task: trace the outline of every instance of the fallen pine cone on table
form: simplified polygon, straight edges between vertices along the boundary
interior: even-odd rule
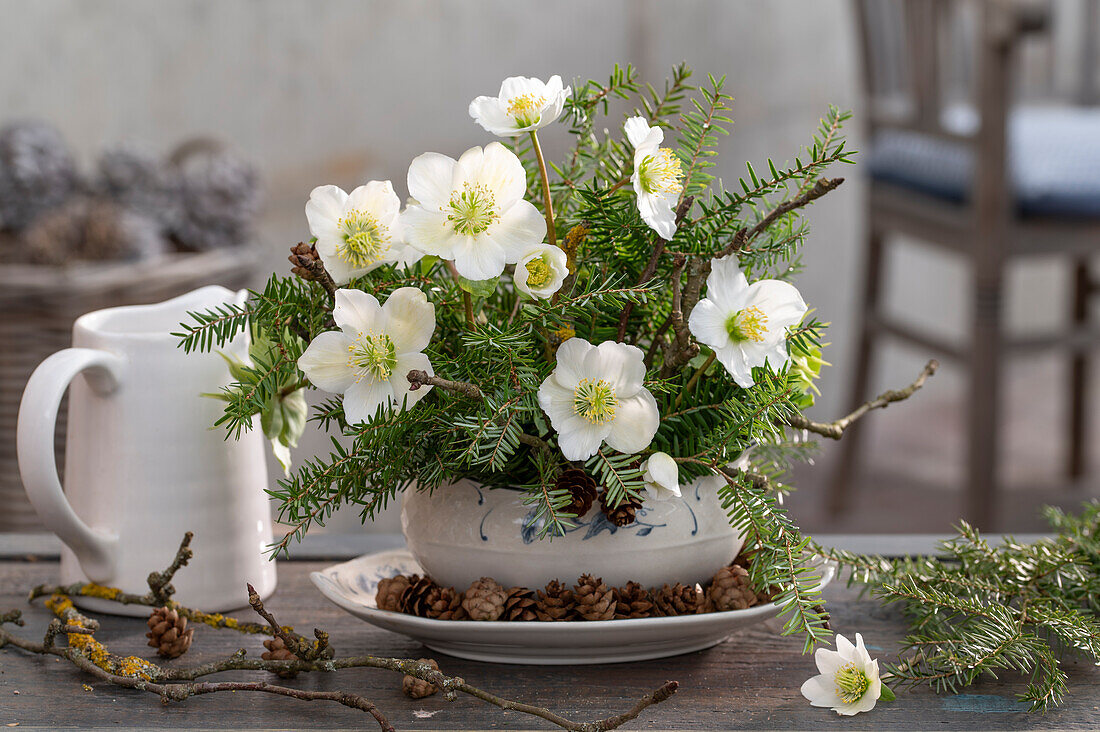
[[[288,649],[281,637],[277,636],[263,641],[263,645],[267,650],[261,654],[261,658],[264,660],[287,661],[294,660],[298,657]],[[297,673],[293,671],[275,671],[277,676],[288,679],[296,677]]]
[[[414,699],[420,699],[433,695],[439,691],[438,687],[428,682],[410,675],[404,675],[402,682],[402,691],[408,697]],[[432,659],[422,658],[418,662],[430,665],[435,670],[439,670],[438,664]]]
[[[180,616],[175,609],[170,610],[166,607],[161,607],[153,610],[147,621],[149,632],[145,633],[148,640],[148,646],[156,648],[159,656],[170,659],[179,657],[189,649],[195,630],[187,628],[187,619]]]

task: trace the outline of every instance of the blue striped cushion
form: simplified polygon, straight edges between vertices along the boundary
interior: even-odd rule
[[[1009,125],[1010,171],[1019,210],[1023,216],[1100,217],[1100,109],[1067,107],[1019,108],[1011,114]],[[885,131],[877,134],[872,143],[868,166],[874,178],[955,202],[966,201],[970,192],[974,162],[966,145],[914,132],[902,131]]]

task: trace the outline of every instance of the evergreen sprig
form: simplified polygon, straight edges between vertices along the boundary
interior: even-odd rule
[[[849,583],[861,583],[882,602],[900,606],[909,624],[898,662],[884,667],[898,685],[928,685],[940,693],[956,693],[983,677],[995,677],[1007,670],[1030,677],[1027,689],[1019,698],[1033,711],[1045,711],[1061,702],[1068,690],[1062,663],[1067,653],[1076,653],[1100,665],[1100,502],[1092,501],[1073,516],[1053,507],[1043,511],[1055,534],[1033,543],[1021,543],[1007,536],[999,546],[992,546],[976,529],[962,522],[957,537],[940,544],[939,556],[892,559],[818,547],[814,548],[849,571]]]

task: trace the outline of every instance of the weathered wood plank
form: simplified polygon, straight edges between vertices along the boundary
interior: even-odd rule
[[[672,678],[681,681],[681,691],[671,701],[647,711],[634,728],[685,729],[1034,729],[1100,729],[1100,671],[1085,662],[1069,663],[1071,697],[1061,710],[1042,716],[1026,716],[1012,697],[1024,689],[1024,680],[1010,676],[976,685],[965,696],[941,697],[923,689],[901,694],[896,702],[851,719],[809,706],[799,693],[801,683],[816,672],[812,658],[800,655],[800,643],[762,628],[732,638],[712,650],[664,660],[617,665],[560,668],[484,665],[435,654],[443,669],[499,694],[536,702],[575,718],[596,718],[624,710],[636,696]],[[0,648],[0,725],[19,723],[19,728],[178,728],[295,729],[371,728],[374,721],[336,704],[314,704],[250,693],[216,694],[165,706],[151,696],[91,681],[64,662]],[[353,689],[375,700],[399,729],[549,729],[539,720],[490,708],[469,698],[448,703],[437,697],[412,702],[401,695],[399,676],[380,671],[352,670],[326,676],[312,674],[287,683],[307,688]],[[322,563],[294,562],[280,564],[280,587],[267,606],[283,620],[306,632],[315,625],[329,630],[339,653],[423,657],[429,652],[411,640],[365,625],[325,601],[309,584],[307,574]],[[897,613],[870,600],[858,600],[856,592],[834,584],[827,592],[835,627],[850,636],[861,631],[876,655],[886,659],[904,630]],[[0,567],[0,608],[21,607],[26,611],[28,634],[40,635],[50,617],[40,604],[27,606],[24,592],[36,583],[56,581],[56,565],[50,562],[1,562]],[[193,664],[223,656],[242,646],[253,656],[262,652],[261,639],[199,627],[190,653],[173,663]],[[99,637],[117,652],[152,657],[143,637],[144,623],[131,619],[104,617]],[[413,719],[414,709],[439,713],[427,720]],[[264,674],[237,672],[224,678],[263,678]]]

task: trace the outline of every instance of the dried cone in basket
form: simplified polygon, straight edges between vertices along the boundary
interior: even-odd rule
[[[647,618],[655,615],[655,607],[649,592],[638,583],[631,581],[621,588],[615,588],[614,593],[616,602],[615,619],[626,619]]]
[[[474,582],[466,592],[462,601],[462,605],[471,620],[480,621],[494,621],[500,619],[503,613],[507,594],[505,590],[499,583],[488,577],[484,577]]]
[[[660,589],[652,593],[659,616],[673,616],[697,614],[705,611],[705,601],[702,591],[696,586],[687,586],[680,583],[671,586],[666,584]]]
[[[537,592],[535,610],[537,619],[541,621],[565,621],[571,618],[574,608],[574,599],[572,591],[565,585],[556,580],[551,580],[544,589]]]
[[[616,603],[613,590],[603,583],[601,578],[593,578],[589,573],[581,576],[574,588],[575,612],[580,619],[591,621],[610,620],[615,617]]]
[[[708,608],[718,612],[745,609],[757,604],[757,597],[750,582],[748,572],[744,567],[735,564],[720,569],[714,576],[709,585],[706,592]]]
[[[600,497],[601,510],[610,522],[616,526],[623,527],[635,522],[637,510],[641,508],[643,502],[642,498],[629,495],[624,495],[618,505],[611,507],[607,491],[603,491]]]
[[[153,610],[147,622],[149,629],[145,636],[149,639],[148,645],[157,649],[157,654],[162,657],[171,659],[178,657],[187,651],[191,644],[194,630],[187,628],[187,619],[180,616],[175,609],[170,610],[166,607],[161,607]]]
[[[428,682],[410,675],[404,675],[402,682],[402,691],[408,697],[414,699],[420,699],[433,695],[439,691],[438,687]],[[437,671],[439,670],[438,664],[432,659],[422,658],[418,663],[427,664]]]
[[[398,612],[401,596],[409,586],[420,579],[418,575],[407,576],[398,574],[394,577],[380,580],[378,586],[376,594],[376,606],[382,610]]]
[[[280,661],[289,661],[298,658],[286,646],[282,638],[277,636],[263,641],[263,645],[267,650],[260,655],[263,660]],[[298,674],[293,671],[275,671],[276,675],[282,678],[293,678]]]
[[[519,587],[514,587],[508,590],[503,614],[500,620],[511,621],[533,621],[537,620],[535,593],[527,588]]]
[[[583,470],[572,468],[562,472],[556,483],[556,489],[568,491],[571,500],[565,507],[565,511],[575,514],[579,518],[584,516],[590,511],[597,496],[597,486],[595,481]]]

